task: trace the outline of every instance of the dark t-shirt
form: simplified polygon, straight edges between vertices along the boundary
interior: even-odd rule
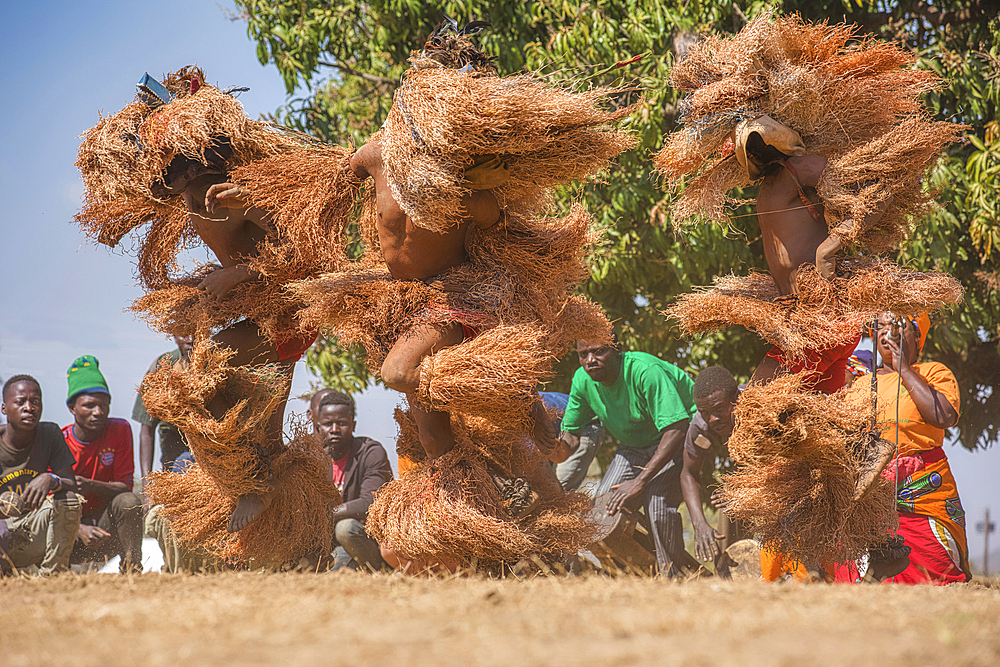
[[[183,435],[179,429],[172,424],[156,419],[149,414],[144,405],[141,393],[136,396],[131,418],[143,425],[154,427],[159,438],[161,453],[160,459],[163,470],[169,470],[175,459],[183,453],[190,450]],[[155,372],[159,367],[161,360],[167,358],[172,365],[180,359],[181,355],[179,349],[174,351],[160,355],[149,368],[146,374]]]
[[[729,457],[727,444],[728,439],[724,441],[709,430],[707,424],[698,411],[691,419],[684,443],[684,449],[693,458],[710,457],[714,458],[725,459]]]
[[[2,438],[9,425],[0,425],[0,493],[10,490],[21,495],[30,481],[40,474],[61,469],[68,466],[74,466],[76,462],[65,441],[60,426],[51,422],[39,422],[33,442],[25,449],[16,449],[9,446]]]
[[[693,458],[711,457],[721,462],[727,462],[730,457],[728,447],[728,438],[724,439],[710,431],[706,422],[699,411],[696,411],[690,422],[684,444],[685,451]],[[746,385],[739,385],[739,390],[741,394]]]

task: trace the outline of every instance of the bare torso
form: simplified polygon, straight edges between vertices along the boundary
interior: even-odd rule
[[[370,176],[374,181],[378,221],[377,228],[382,255],[393,278],[400,280],[421,280],[433,277],[467,260],[466,245],[468,236],[476,227],[488,227],[499,220],[501,212],[494,196],[488,191],[476,191],[462,199],[463,219],[461,223],[443,233],[433,232],[414,225],[393,197],[387,181],[381,155],[381,146],[377,140],[372,140],[356,152],[351,160],[351,165],[358,177],[364,179]]]
[[[815,204],[814,209],[818,214],[818,220],[814,218],[801,199],[795,179],[784,166],[773,165],[761,184],[757,201],[757,212],[766,259],[771,274],[783,295],[793,294],[793,272],[803,264],[816,262],[817,249],[829,236],[828,228],[823,216],[823,208],[815,189],[827,161],[822,157],[814,155],[788,158],[787,162],[795,171],[804,195]]]

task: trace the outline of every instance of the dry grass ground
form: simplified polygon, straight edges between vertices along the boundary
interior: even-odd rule
[[[587,577],[490,580],[481,578],[432,580],[354,574],[274,574],[230,573],[215,575],[65,575],[48,580],[0,579],[0,662],[6,666],[68,664],[77,667],[96,665],[409,665],[759,665],[844,664],[863,665],[1000,665],[1000,583],[974,584],[943,588],[776,585],[708,579],[680,584],[648,579]]]

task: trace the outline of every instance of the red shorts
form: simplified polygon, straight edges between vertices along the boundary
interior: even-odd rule
[[[279,361],[285,361],[290,359],[294,361],[298,361],[307,349],[315,342],[318,337],[318,332],[313,332],[301,333],[295,330],[291,337],[276,342],[276,348]]]
[[[774,345],[765,357],[774,359],[790,372],[795,374],[806,373],[812,376],[806,383],[806,388],[812,390],[830,394],[839,390],[843,387],[846,377],[848,361],[861,339],[860,331],[853,340],[840,346],[828,348],[821,350],[811,350],[806,353],[805,357],[793,362],[786,361],[786,355],[781,349]]]

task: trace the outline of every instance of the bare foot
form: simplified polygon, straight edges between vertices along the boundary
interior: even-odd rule
[[[233,533],[241,531],[253,522],[271,503],[276,493],[276,489],[272,489],[269,493],[262,494],[252,493],[240,496],[227,527],[228,532]]]

